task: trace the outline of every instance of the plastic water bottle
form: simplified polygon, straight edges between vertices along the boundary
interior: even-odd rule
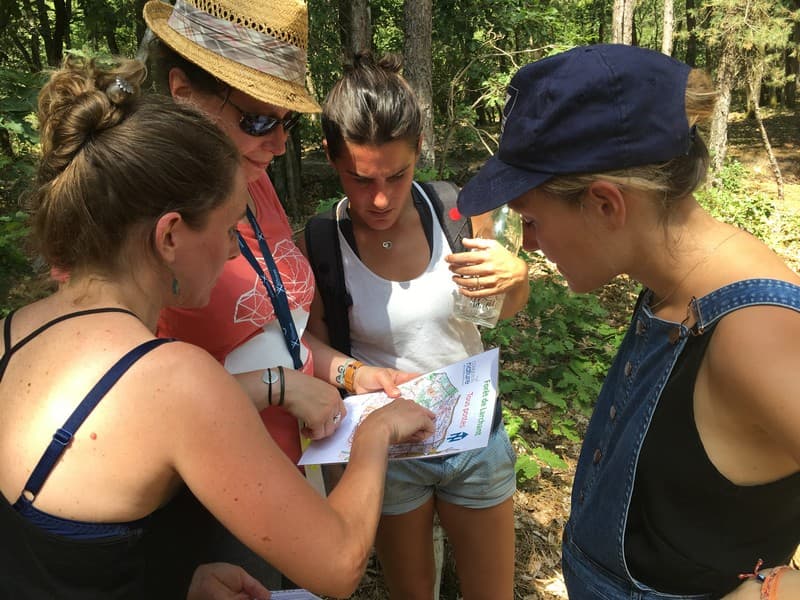
[[[517,255],[522,244],[523,233],[522,221],[520,215],[504,205],[492,211],[486,225],[473,234],[476,238],[493,239],[513,254]],[[456,289],[454,293],[454,313],[457,318],[486,327],[493,328],[497,323],[503,304],[505,294],[501,294],[478,298],[470,298],[463,295]]]

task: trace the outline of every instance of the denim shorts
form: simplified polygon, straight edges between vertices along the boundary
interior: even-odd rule
[[[447,502],[471,509],[483,509],[498,505],[513,495],[516,489],[515,454],[502,422],[492,432],[486,447],[447,456],[434,458],[390,461],[387,472],[382,513],[386,515],[397,515],[409,512],[421,506],[434,495]]]

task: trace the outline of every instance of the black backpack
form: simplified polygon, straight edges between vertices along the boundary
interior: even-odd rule
[[[336,203],[330,209],[312,217],[306,225],[304,234],[307,254],[314,273],[316,285],[323,302],[330,346],[346,354],[350,355],[350,343],[349,308],[352,304],[352,299],[344,284],[345,279],[336,218]],[[447,181],[432,181],[419,184],[430,200],[437,218],[444,232],[453,253],[464,252],[461,237],[472,237],[471,220],[459,214],[459,219],[453,219],[450,211],[455,208],[459,189],[455,184]]]

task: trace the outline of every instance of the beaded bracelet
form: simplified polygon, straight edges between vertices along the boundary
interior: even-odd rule
[[[362,362],[348,357],[343,363],[339,365],[335,379],[336,383],[345,389],[349,393],[355,393],[354,380],[356,370],[361,367],[364,366]]]

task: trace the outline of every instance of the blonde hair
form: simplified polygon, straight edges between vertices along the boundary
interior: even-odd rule
[[[122,60],[105,69],[92,60],[68,56],[61,69],[54,71],[39,96],[42,153],[34,186],[27,199],[32,215],[32,235],[35,248],[50,265],[69,271],[85,269],[108,273],[121,268],[121,251],[133,235],[139,235],[143,246],[151,245],[152,228],[159,217],[169,211],[179,212],[191,227],[202,227],[209,212],[228,198],[239,161],[238,151],[228,137],[199,111],[159,95],[142,96],[139,89],[146,72],[140,61]]]
[[[567,175],[555,177],[540,186],[542,191],[564,198],[572,202],[578,202],[582,194],[591,183],[600,180],[650,193],[661,202],[663,212],[665,216],[675,201],[691,194],[705,182],[709,163],[708,149],[696,129],[697,125],[710,119],[718,96],[709,77],[703,70],[693,69],[689,73],[685,95],[685,106],[689,126],[695,129],[693,133],[694,138],[687,154],[662,163],[628,168],[600,173]]]

